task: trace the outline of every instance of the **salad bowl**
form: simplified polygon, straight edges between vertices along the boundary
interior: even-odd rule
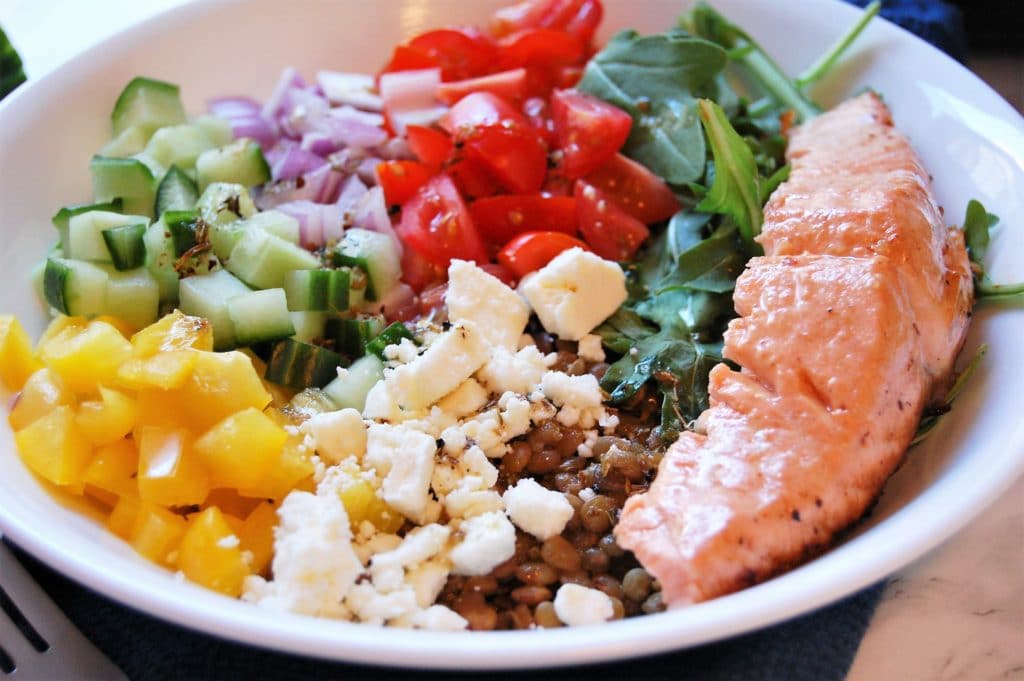
[[[0,531],[49,565],[110,598],[178,624],[245,643],[298,654],[363,663],[440,668],[520,668],[596,662],[689,647],[750,631],[829,604],[898,570],[957,532],[1024,471],[1024,425],[1017,416],[1016,391],[1024,382],[1024,365],[1016,359],[1018,340],[1024,333],[1024,311],[986,306],[976,310],[964,357],[986,344],[989,352],[952,410],[924,443],[913,448],[869,516],[828,553],[793,571],[747,590],[694,606],[591,628],[489,633],[388,630],[272,612],[207,591],[145,561],[75,503],[56,494],[28,472],[17,457],[9,428],[0,425]],[[483,23],[498,1],[417,0],[277,3],[270,0],[235,1],[183,5],[116,35],[20,90],[0,105],[0,252],[8,265],[0,276],[7,292],[0,312],[17,314],[35,336],[43,329],[47,317],[30,284],[30,272],[54,239],[48,220],[56,207],[89,198],[88,158],[107,140],[110,105],[123,84],[140,74],[180,84],[187,109],[200,112],[207,98],[238,93],[266,99],[285,65],[310,76],[320,69],[374,73],[399,41],[434,26]],[[1012,247],[1024,234],[1024,123],[1016,112],[966,69],[899,28],[874,20],[838,68],[813,93],[824,106],[869,87],[881,93],[934,177],[935,190],[949,224],[959,223],[969,199],[978,198],[1003,221],[990,250],[991,276],[998,281],[1024,280],[1024,255]],[[835,0],[774,3],[766,0],[718,0],[714,5],[749,31],[788,73],[796,73],[817,59],[857,18],[857,10]],[[623,27],[649,33],[668,29],[685,6],[675,0],[607,0],[601,38]]]

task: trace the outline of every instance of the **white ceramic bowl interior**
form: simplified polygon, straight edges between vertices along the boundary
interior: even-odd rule
[[[1010,484],[1024,468],[1024,422],[1018,416],[1024,365],[1019,359],[1019,342],[1024,336],[1024,310],[984,309],[976,315],[965,354],[987,342],[990,354],[953,411],[924,447],[913,449],[869,518],[839,547],[797,570],[745,591],[685,609],[586,629],[454,634],[374,628],[269,612],[183,582],[145,561],[66,500],[58,500],[19,463],[7,424],[0,426],[0,529],[33,554],[75,579],[123,603],[179,624],[256,645],[337,660],[419,667],[514,668],[595,662],[696,645],[774,623],[839,599],[895,571],[950,536]],[[200,111],[206,98],[220,94],[268,96],[283,66],[294,65],[309,78],[319,69],[375,72],[398,40],[434,26],[483,22],[496,0],[292,1],[236,1],[188,4],[117,35],[20,90],[0,105],[0,248],[2,313],[15,313],[37,334],[46,319],[29,286],[29,272],[55,238],[48,219],[59,206],[89,199],[88,158],[108,138],[108,115],[118,91],[133,76],[143,74],[179,83],[190,111]],[[817,96],[828,105],[868,85],[882,93],[935,177],[935,188],[951,224],[960,221],[968,198],[977,197],[1004,220],[992,250],[994,276],[1010,281],[1024,279],[1024,254],[1014,246],[1024,235],[1024,122],[1010,106],[961,66],[894,26],[877,19]],[[716,0],[715,5],[750,31],[790,73],[799,73],[857,18],[857,11],[834,0]],[[608,0],[603,36],[622,27],[654,32],[669,28],[684,4],[677,0]]]

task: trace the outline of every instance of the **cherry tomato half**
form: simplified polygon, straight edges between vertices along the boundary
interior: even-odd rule
[[[561,171],[569,178],[578,178],[584,176],[600,167],[619,151],[629,135],[632,124],[632,117],[624,111],[593,96],[573,89],[555,91],[551,98],[551,108],[559,149],[562,153],[560,164]]]
[[[416,125],[407,125],[406,130],[407,141],[412,152],[422,163],[435,169],[440,168],[451,156],[453,149],[452,139],[445,133],[428,127]]]
[[[432,57],[421,50],[404,45],[399,45],[394,50],[391,59],[380,73],[387,73],[412,70],[430,69],[438,66],[438,60]]]
[[[457,148],[460,144],[467,157],[480,164],[507,190],[516,193],[528,193],[540,190],[547,171],[547,154],[542,141],[525,116],[500,97],[486,92],[476,92],[465,97],[455,104],[440,121],[441,126],[454,137]]]
[[[667,219],[679,211],[681,207],[677,198],[669,186],[660,178],[642,165],[620,154],[616,154],[602,166],[586,176],[586,181],[601,191],[608,198],[625,211],[645,224],[650,224]]]
[[[497,258],[499,263],[520,278],[543,267],[560,253],[574,247],[590,250],[586,244],[578,239],[563,232],[543,231],[534,231],[521,234],[506,244],[498,253]]]
[[[575,36],[585,43],[590,43],[603,15],[603,7],[600,0],[528,0],[520,3],[502,8],[495,12],[491,25],[492,32],[499,37],[529,28],[551,28],[563,30]]]
[[[409,41],[408,46],[421,52],[434,59],[442,71],[442,80],[447,81],[456,81],[481,76],[494,70],[497,62],[497,51],[494,45],[483,36],[469,34],[458,29],[440,29],[426,32]]]
[[[502,195],[479,199],[469,206],[471,216],[482,238],[489,242],[501,244],[505,243],[517,235],[527,231],[556,231],[572,235],[577,232],[576,200],[570,196],[546,196],[534,193],[522,195]]]
[[[403,205],[401,218],[395,230],[405,244],[431,263],[446,268],[452,259],[458,258],[483,263],[488,262],[487,252],[472,221],[468,210],[451,178],[442,173],[433,177],[425,184]]]
[[[575,185],[574,193],[577,203],[577,211],[580,233],[596,254],[610,260],[623,261],[631,259],[641,245],[649,237],[649,231],[646,225],[620,208],[598,189],[582,180],[578,180]]]
[[[412,197],[420,187],[426,183],[434,173],[424,164],[416,161],[406,160],[394,160],[378,163],[376,167],[377,180],[384,192],[386,203],[390,205],[399,205],[404,203]]]

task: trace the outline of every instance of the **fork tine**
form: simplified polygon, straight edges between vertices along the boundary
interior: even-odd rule
[[[0,576],[4,590],[29,622],[50,646],[45,652],[38,652],[32,647],[18,628],[5,614],[0,623],[0,641],[18,666],[9,677],[13,679],[48,678],[66,678],[69,673],[82,680],[127,680],[123,672],[93,646],[69,620],[25,570],[5,544],[0,540]]]

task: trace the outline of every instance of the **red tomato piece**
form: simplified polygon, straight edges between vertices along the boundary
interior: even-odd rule
[[[577,229],[576,202],[572,196],[544,196],[540,194],[526,194],[524,195],[502,195],[479,199],[469,206],[471,216],[481,236],[489,242],[503,244],[517,235],[527,231],[555,231],[574,235]]]
[[[518,235],[499,251],[497,257],[499,263],[520,278],[543,267],[560,253],[574,247],[590,250],[587,244],[574,237],[563,232],[549,231],[532,231]]]
[[[515,287],[518,279],[514,272],[502,265],[497,263],[480,264],[480,269],[495,277],[510,287]]]
[[[597,188],[582,180],[578,180],[575,185],[574,194],[576,201],[580,233],[596,254],[606,259],[620,261],[630,260],[649,235],[649,231],[646,225],[620,208]]]
[[[511,35],[501,40],[499,44],[503,63],[509,68],[531,66],[558,67],[577,64],[582,61],[585,55],[584,45],[578,38],[560,30],[541,28],[531,28]]]
[[[390,205],[399,205],[404,203],[412,197],[420,187],[426,183],[434,173],[430,168],[420,162],[408,160],[396,160],[377,163],[376,170],[378,181],[384,192],[386,202]]]
[[[438,60],[431,56],[421,50],[404,45],[400,45],[395,48],[391,59],[386,66],[382,69],[381,73],[386,73],[411,70],[417,70],[434,68],[439,66]]]
[[[608,198],[625,211],[645,224],[650,224],[667,219],[680,210],[681,206],[673,191],[663,180],[642,165],[620,154],[616,154],[606,163],[585,177],[587,182],[597,188]]]
[[[419,296],[419,312],[421,316],[426,317],[444,308],[445,304],[444,298],[448,288],[447,282],[442,280],[441,282],[436,282],[423,289]]]
[[[413,154],[423,163],[433,168],[437,169],[449,159],[453,150],[453,144],[451,138],[445,133],[428,127],[415,125],[407,125],[406,130],[407,141]]]
[[[584,176],[600,167],[619,151],[629,135],[633,117],[620,109],[586,93],[571,89],[554,91],[551,98],[552,116],[562,157],[560,164],[561,171],[569,178],[578,178]]]
[[[398,235],[407,246],[432,263],[446,268],[453,258],[482,262],[488,262],[489,258],[467,208],[451,178],[443,174],[434,176],[425,184],[403,205],[401,218],[396,228]]]
[[[520,3],[499,9],[494,15],[491,25],[492,32],[499,37],[529,28],[551,28],[563,30],[576,36],[584,43],[590,43],[603,15],[603,7],[600,0],[528,0]]]
[[[553,121],[550,114],[550,108],[548,101],[545,97],[532,97],[523,103],[523,111],[531,124],[550,149],[557,145],[557,139]]]
[[[545,147],[525,116],[500,97],[486,92],[476,92],[465,97],[455,104],[440,121],[441,126],[454,137],[457,149],[460,145],[468,159],[472,159],[486,169],[501,186],[514,193],[530,193],[539,190],[543,183],[547,170],[547,155]]]
[[[470,200],[493,196],[501,190],[499,184],[492,176],[486,168],[472,158],[465,158],[448,166],[446,170],[459,189],[463,196]]]
[[[446,278],[446,268],[431,262],[411,248],[405,247],[401,258],[402,280],[422,296],[432,287],[444,282]]]
[[[438,99],[447,104],[452,105],[467,95],[477,91],[489,92],[512,102],[520,101],[526,93],[527,81],[527,69],[519,68],[469,79],[442,83],[437,92]]]
[[[497,51],[494,45],[480,35],[473,36],[456,29],[439,29],[424,33],[409,41],[408,46],[434,59],[442,71],[442,79],[446,81],[456,81],[483,75],[494,70],[497,58]]]

